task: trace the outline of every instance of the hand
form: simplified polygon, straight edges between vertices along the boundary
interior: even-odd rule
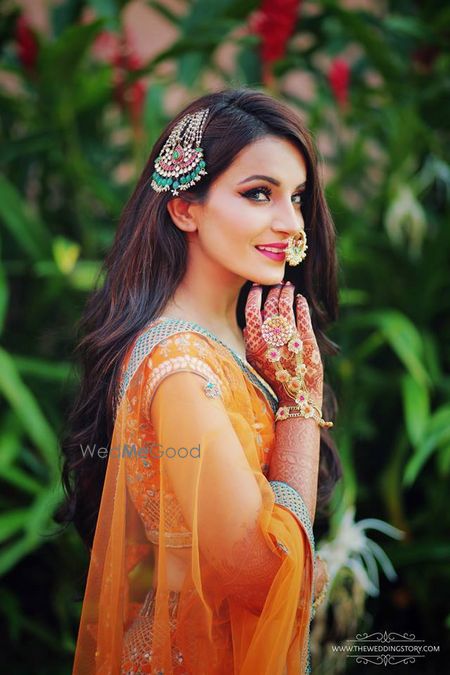
[[[316,568],[314,578],[314,598],[318,597],[325,585],[329,579],[328,568],[326,563],[321,558],[317,557],[316,560]]]
[[[292,378],[297,376],[296,368],[303,362],[303,390],[307,392],[310,402],[321,409],[323,394],[323,367],[316,339],[312,327],[308,303],[305,297],[300,294],[296,295],[296,318],[294,317],[293,306],[295,286],[289,283],[285,285],[279,284],[270,289],[262,313],[261,309],[262,286],[254,285],[249,292],[245,309],[246,325],[243,334],[246,345],[246,359],[268,383],[277,395],[280,405],[295,405],[295,395],[286,391],[282,383],[277,377],[277,372],[281,367],[289,373]],[[270,347],[263,337],[262,325],[265,320],[276,315],[280,315],[287,319],[292,328],[292,334],[288,342],[295,338],[299,338],[303,349],[296,353],[288,348],[287,344],[277,348],[281,354],[279,361],[275,362],[268,357]]]

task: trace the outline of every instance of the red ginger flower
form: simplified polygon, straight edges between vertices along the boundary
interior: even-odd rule
[[[350,73],[350,69],[347,63],[343,59],[337,58],[332,61],[332,63],[328,75],[329,82],[335,98],[342,109],[347,105],[348,100],[348,96]]]
[[[131,117],[133,126],[138,127],[141,119],[146,93],[146,87],[142,81],[136,81],[130,84],[125,83],[127,74],[139,69],[143,64],[142,60],[138,54],[132,51],[129,35],[119,36],[104,30],[97,38],[93,46],[93,50],[97,57],[109,63],[114,66],[114,98],[123,110],[128,110]]]
[[[17,21],[15,29],[15,37],[17,48],[17,52],[19,60],[23,67],[29,72],[34,72],[37,60],[39,48],[37,39],[28,22],[25,16],[21,14]]]
[[[270,64],[284,56],[288,39],[294,31],[299,10],[301,4],[301,0],[263,0],[261,8],[255,12],[250,17],[249,24],[250,32],[260,35],[262,40],[261,47],[261,57],[264,65]]]
[[[141,118],[145,100],[146,90],[144,83],[141,81],[136,81],[131,84],[125,84],[126,74],[137,70],[143,65],[141,57],[131,50],[128,38],[124,37],[122,41],[120,50],[115,55],[112,63],[116,66],[115,75],[115,98],[122,108],[128,109],[134,124],[138,124]]]

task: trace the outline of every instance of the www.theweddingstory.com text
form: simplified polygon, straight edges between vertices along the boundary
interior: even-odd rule
[[[191,457],[196,458],[200,458],[200,444],[189,449],[185,447],[181,447],[177,449],[172,447],[163,448],[161,444],[151,443],[142,447],[137,447],[136,444],[124,444],[123,447],[119,446],[108,447],[93,445],[92,447],[89,445],[84,446],[80,444],[81,453],[84,457],[88,455],[92,457],[96,456],[103,460],[111,456],[117,458],[128,458],[137,457],[142,459],[149,458],[160,458],[164,456],[168,458],[176,457],[181,458]]]

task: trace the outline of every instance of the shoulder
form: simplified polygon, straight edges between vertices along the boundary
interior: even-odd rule
[[[222,358],[221,353],[208,337],[188,328],[183,328],[169,334],[160,334],[158,340],[154,342],[145,359],[145,408],[149,411],[151,402],[159,384],[170,375],[180,372],[194,373],[202,378],[204,391],[209,398],[221,397],[225,403],[228,397],[228,379],[222,365]],[[180,379],[180,387],[184,386]]]

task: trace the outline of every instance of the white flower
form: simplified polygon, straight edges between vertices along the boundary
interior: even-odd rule
[[[365,530],[369,528],[375,529],[397,539],[402,539],[406,533],[381,520],[372,518],[364,519],[358,522],[354,522],[355,506],[350,506],[344,513],[336,535],[333,540],[324,543],[318,548],[317,553],[327,564],[330,581],[330,588],[340,570],[345,567],[352,571],[357,580],[367,594],[374,596],[379,594],[379,580],[377,562],[379,563],[386,576],[392,581],[396,579],[397,575],[387,555],[379,545],[366,536]]]

